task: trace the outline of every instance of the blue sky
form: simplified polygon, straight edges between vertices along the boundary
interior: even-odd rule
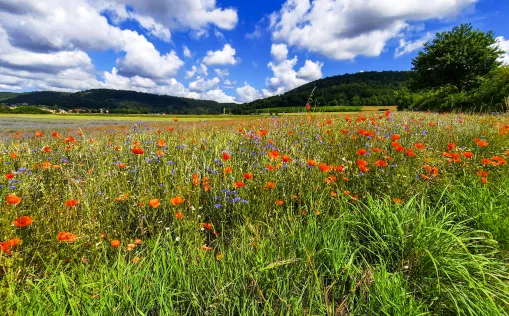
[[[248,102],[255,99],[283,93],[308,82],[324,77],[361,71],[406,70],[411,69],[411,61],[425,42],[433,38],[434,32],[448,30],[461,23],[472,23],[476,29],[493,30],[502,48],[509,51],[509,30],[505,21],[509,13],[509,1],[491,0],[292,0],[251,1],[233,0],[45,0],[0,0],[0,91],[25,91],[44,90],[75,91],[96,88],[124,89],[225,102]],[[509,64],[509,54],[503,59]]]

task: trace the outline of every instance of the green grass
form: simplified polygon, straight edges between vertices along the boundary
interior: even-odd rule
[[[0,114],[0,119],[33,119],[56,120],[60,120],[81,121],[85,120],[104,121],[145,121],[149,122],[166,121],[173,121],[173,116],[169,115],[131,115],[109,114]],[[255,116],[242,116],[242,117],[230,115],[178,115],[178,120],[186,122],[213,121],[236,120],[234,119],[246,120]]]
[[[0,303],[6,315],[424,315],[508,315],[509,304],[508,237],[509,171],[506,161],[509,154],[509,117],[399,113],[386,117],[378,113],[342,115],[322,115],[202,122],[170,121],[162,128],[159,120],[112,131],[101,129],[83,130],[83,137],[74,130],[60,130],[59,138],[51,137],[54,128],[43,129],[44,137],[17,135],[0,143],[0,241],[19,237],[23,243],[11,248],[12,254],[0,253]],[[34,220],[30,226],[17,228],[11,224],[17,217],[29,215]],[[57,241],[58,232],[77,233],[77,240],[71,244]],[[7,205],[6,198],[12,192],[23,198],[19,205]],[[392,134],[399,134],[403,152],[396,150]],[[443,152],[460,155],[460,161],[448,161]],[[146,151],[136,156],[131,150],[136,143]],[[477,173],[482,170],[488,172],[487,183],[483,183]],[[432,176],[423,166],[437,167],[438,175]],[[369,170],[360,171],[359,159],[367,161]],[[75,207],[65,206],[64,202],[73,198],[79,202]],[[178,195],[186,201],[175,206],[171,200]],[[476,138],[486,139],[488,146],[477,146]],[[149,200],[158,198],[161,205],[151,208]],[[387,167],[377,167],[375,162],[388,161]],[[14,182],[3,176],[15,171]],[[143,243],[127,248],[137,237]],[[111,246],[114,239],[122,242],[118,249]],[[425,143],[425,149],[416,149],[416,143]],[[472,152],[474,157],[466,159],[463,152]],[[63,141],[71,133],[76,141]],[[359,149],[367,149],[367,155],[359,155]],[[375,136],[363,136],[364,131],[373,132]],[[282,154],[292,159],[284,163]],[[226,161],[223,152],[232,156]],[[275,147],[280,155],[271,154]],[[311,166],[313,160],[322,165]],[[234,185],[241,180],[245,186]]]
[[[362,106],[319,106],[314,108],[313,106],[312,111],[317,112],[357,112],[362,110]],[[256,110],[260,113],[292,113],[307,112],[306,108],[301,106],[302,107],[277,107],[260,109]]]

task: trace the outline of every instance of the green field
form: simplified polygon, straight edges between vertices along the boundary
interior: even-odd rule
[[[312,110],[314,112],[357,112],[362,110],[362,106],[319,106],[317,107],[313,107]],[[297,113],[301,112],[303,113],[307,112],[306,108],[302,106],[298,107],[278,107],[258,109],[257,112],[260,113]]]
[[[171,117],[120,117],[114,127],[110,116],[18,116],[26,126],[4,134],[0,141],[0,315],[406,315],[509,315],[509,115],[472,116],[455,114],[362,112],[358,113],[248,117],[216,117],[221,120],[205,120],[201,117],[180,117],[176,123]],[[14,117],[0,118],[2,127]]]

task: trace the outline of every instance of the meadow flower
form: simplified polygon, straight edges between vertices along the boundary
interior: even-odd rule
[[[14,247],[18,246],[21,242],[21,239],[17,238],[13,238],[13,239],[6,241],[2,241],[0,244],[0,250],[8,254],[12,253],[11,252],[10,247]]]
[[[121,244],[122,243],[118,240],[112,240],[111,242],[111,246],[114,248],[118,248]]]
[[[284,203],[284,201],[280,200],[276,200],[275,203],[280,206],[282,206]]]
[[[160,206],[160,202],[159,199],[151,199],[148,204],[153,208],[158,208]]]
[[[185,202],[185,200],[180,196],[178,196],[170,199],[171,203],[175,206],[179,205]]]
[[[144,150],[142,148],[138,147],[133,147],[131,150],[132,153],[135,154],[139,155],[144,154]]]
[[[129,245],[128,243],[126,250],[128,251],[132,251],[136,246],[134,243],[130,243]]]
[[[15,174],[11,173],[7,173],[9,174],[5,174],[5,178],[9,180],[14,178],[15,176]]]
[[[78,205],[78,201],[77,201],[73,199],[65,201],[65,205],[68,207],[73,207],[77,205]]]
[[[67,232],[61,232],[57,235],[57,239],[62,242],[67,242],[71,243],[75,242],[77,238],[77,234],[75,234]]]
[[[22,198],[17,196],[18,195],[13,194],[9,194],[6,198],[6,203],[10,205],[15,205],[19,204],[22,200]]]
[[[23,216],[16,219],[16,220],[12,222],[12,226],[13,225],[17,227],[25,227],[31,225],[33,221],[31,217],[29,216]]]

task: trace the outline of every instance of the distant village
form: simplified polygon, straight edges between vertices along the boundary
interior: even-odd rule
[[[80,113],[93,113],[108,114],[110,110],[106,109],[71,109],[67,110],[61,109],[50,108],[42,106],[35,106],[41,110],[54,114]],[[19,107],[29,106],[33,107],[34,106],[27,103],[10,104],[4,103],[0,103],[0,107],[6,107],[10,109],[10,110],[14,110],[18,108]]]

